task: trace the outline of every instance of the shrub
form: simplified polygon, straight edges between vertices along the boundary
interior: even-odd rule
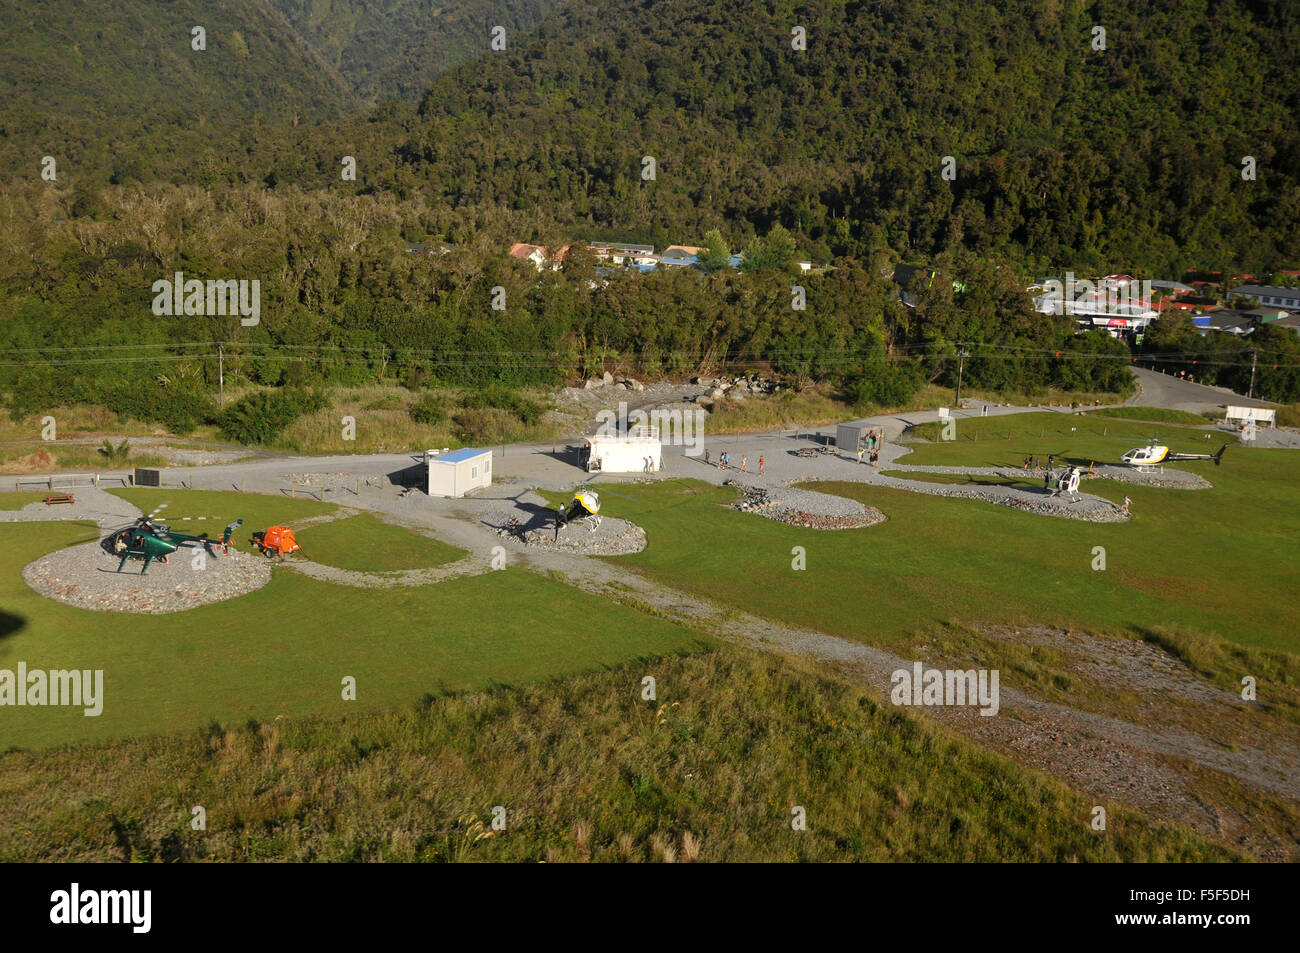
[[[921,385],[920,375],[913,367],[904,365],[892,365],[882,362],[867,364],[861,372],[849,378],[843,388],[845,400],[853,406],[855,411],[875,407],[900,407],[905,405],[915,396]]]
[[[545,411],[545,406],[503,386],[494,384],[462,397],[461,404],[464,408],[471,410],[496,409],[507,411],[524,424],[531,424],[537,422]]]
[[[429,426],[433,426],[443,423],[447,418],[447,408],[442,397],[433,393],[426,393],[409,409],[410,416],[415,422]]]
[[[247,445],[266,445],[278,438],[290,424],[303,414],[312,412],[325,406],[325,398],[320,392],[291,389],[248,394],[217,417],[217,424],[223,436],[234,442]]]

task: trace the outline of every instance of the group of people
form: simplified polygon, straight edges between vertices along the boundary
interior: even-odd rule
[[[867,435],[863,440],[857,451],[857,458],[859,463],[869,462],[873,466],[878,466],[880,448],[881,444],[881,433],[877,430],[873,429],[868,431]]]
[[[720,469],[730,469],[732,465],[731,454],[727,451],[723,451],[719,456],[716,466]],[[748,473],[748,454],[743,454],[737,470]],[[763,476],[765,468],[765,459],[761,454],[758,460],[758,474]],[[707,448],[704,452],[704,461],[706,465],[710,464],[710,453]]]
[[[1038,469],[1038,458],[1032,454],[1026,457],[1024,466],[1025,470]],[[1046,468],[1049,473],[1054,469],[1054,454],[1049,454],[1047,458]]]

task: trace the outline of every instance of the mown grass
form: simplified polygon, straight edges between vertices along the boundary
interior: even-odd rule
[[[80,709],[44,707],[3,708],[1,745],[40,748],[79,740],[129,737],[197,727],[215,719],[227,722],[325,713],[337,716],[353,710],[406,705],[426,694],[517,684],[699,646],[704,638],[678,625],[641,614],[521,570],[504,570],[427,586],[380,590],[334,585],[277,568],[266,587],[238,598],[167,616],[85,611],[39,596],[22,581],[21,568],[42,554],[99,535],[90,523],[0,523],[0,604],[7,634],[0,638],[0,667],[12,670],[20,660],[35,668],[103,669],[105,698],[102,716],[86,718]],[[357,702],[341,700],[341,682],[346,675],[357,680]],[[188,560],[150,571],[190,572]]]
[[[24,491],[20,492],[6,492],[0,493],[0,510],[15,511],[31,503],[41,502],[46,494],[45,492],[35,492]]]
[[[1099,630],[1139,634],[1155,624],[1259,648],[1296,653],[1300,640],[1292,620],[1300,617],[1300,591],[1294,584],[1300,544],[1294,531],[1300,494],[1293,477],[1300,457],[1281,450],[1253,450],[1225,456],[1225,465],[1179,464],[1215,480],[1214,490],[1188,491],[1090,481],[1089,491],[1117,502],[1132,497],[1132,521],[1100,524],[1041,516],[976,500],[939,497],[853,483],[816,482],[808,488],[847,496],[877,507],[890,518],[883,524],[849,531],[809,531],[729,509],[735,491],[683,480],[636,488],[635,501],[609,495],[602,499],[604,515],[629,519],[646,528],[648,549],[618,559],[659,581],[756,614],[874,644],[889,645],[953,620],[1079,624]],[[979,463],[1002,464],[1014,453],[1023,459],[1023,440],[979,442]],[[792,548],[805,548],[807,570],[792,570]],[[1105,548],[1106,570],[1092,570],[1097,545]],[[936,444],[929,463],[950,463]],[[977,445],[954,446],[953,454]]]
[[[1207,423],[1207,418],[1199,414],[1172,409],[1138,406],[1104,408],[1088,411],[1089,415],[1102,417],[1176,424],[1203,426]]]
[[[164,524],[182,517],[209,517],[202,520],[193,519],[175,524],[176,531],[192,535],[207,533],[210,537],[219,538],[227,524],[239,518],[244,521],[232,540],[238,548],[249,548],[250,535],[274,525],[294,526],[298,520],[337,512],[337,504],[320,502],[313,499],[280,497],[263,494],[177,488],[114,488],[108,491],[148,513],[165,503],[166,507],[158,512],[156,519]]]
[[[313,525],[295,534],[304,556],[316,562],[358,572],[390,572],[431,567],[452,562],[466,555],[465,551],[437,540],[382,521],[367,513]]]
[[[1201,460],[1175,464],[1205,474],[1229,472],[1227,467],[1260,451],[1249,447],[1238,453],[1235,434],[1148,421],[1102,418],[1093,415],[1044,412],[1011,416],[956,418],[953,426],[954,440],[942,440],[942,427],[936,422],[917,425],[909,433],[917,442],[908,444],[912,452],[895,461],[903,464],[993,467],[1022,467],[1027,456],[1034,455],[1041,463],[1054,454],[1056,465],[1118,464],[1121,454],[1130,449],[1145,445],[1152,438],[1178,452],[1212,453],[1225,443],[1230,444],[1221,469]],[[1300,456],[1277,458],[1300,460]]]
[[[723,648],[697,655],[659,658],[542,684],[448,697],[386,713],[217,725],[160,738],[0,756],[0,860],[155,861],[193,860],[388,861],[1218,861],[1240,859],[1231,849],[1109,803],[1107,831],[1090,829],[1094,800],[955,736],[938,726],[874,701],[869,690],[788,659]],[[642,677],[656,678],[657,701],[641,700]],[[196,804],[206,811],[206,831],[190,828]],[[807,830],[791,829],[794,807],[806,810]],[[497,806],[504,808],[505,830],[490,826]]]

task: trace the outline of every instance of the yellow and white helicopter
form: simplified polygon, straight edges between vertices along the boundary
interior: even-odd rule
[[[1198,454],[1171,452],[1170,447],[1157,443],[1154,438],[1145,446],[1132,449],[1122,455],[1120,459],[1123,464],[1140,469],[1153,468],[1168,462],[1199,460],[1213,460],[1216,465],[1220,464],[1223,453],[1227,446],[1226,442],[1215,454]]]

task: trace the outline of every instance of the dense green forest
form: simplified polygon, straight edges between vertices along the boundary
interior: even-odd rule
[[[505,46],[541,22],[560,0],[261,0],[265,5],[283,14],[292,26],[346,79],[361,98],[371,103],[393,98],[417,103],[435,78],[454,65],[473,59],[489,50],[493,27],[503,27]]]
[[[969,385],[1120,390],[1131,354],[1100,332],[1078,337],[1070,320],[1033,313],[1024,287],[1031,276],[1057,270],[1175,278],[1191,267],[1270,271],[1300,261],[1300,74],[1289,68],[1300,8],[1277,2],[1158,0],[1132,12],[1113,2],[825,3],[568,0],[530,33],[441,75],[415,107],[394,101],[342,118],[415,44],[378,56],[386,34],[423,14],[423,4],[276,4],[288,18],[236,1],[217,9],[231,21],[209,32],[208,60],[188,59],[189,0],[166,5],[166,35],[118,15],[84,37],[58,3],[41,19],[32,5],[3,0],[23,27],[0,40],[22,56],[0,67],[20,92],[0,115],[0,148],[32,171],[0,186],[0,384],[15,411],[39,401],[89,399],[180,427],[206,415],[221,341],[229,380],[285,386],[389,380],[468,386],[558,384],[613,366],[649,376],[723,367],[766,366],[797,379],[831,380],[858,402],[893,403],[927,380],[951,384],[961,341]],[[560,272],[542,274],[504,254],[515,240],[557,246],[576,237],[699,244],[711,235],[716,248],[745,252],[747,269],[615,275],[604,285],[588,255],[572,253]],[[1146,348],[1200,369],[1199,379],[1238,385],[1252,347],[1269,366],[1255,392],[1291,401],[1300,395],[1295,334],[1203,338],[1174,322],[1152,334]],[[236,318],[154,316],[151,283],[179,271],[191,277],[259,280],[262,320],[247,328]],[[905,309],[888,277],[897,261],[927,262],[962,280],[964,294],[936,282]],[[35,74],[47,58],[67,87],[50,94]],[[39,178],[39,155],[64,155],[56,182]],[[213,134],[223,99],[244,121]],[[796,278],[793,256],[834,267]],[[488,7],[459,7],[467,31]],[[807,288],[806,310],[791,307],[794,282]],[[793,26],[806,29],[807,49],[791,49]],[[341,176],[343,156],[356,157],[356,180]],[[1255,157],[1257,177],[1242,179],[1242,157]],[[495,287],[505,289],[505,310],[491,307]],[[325,52],[296,39],[291,20]],[[951,155],[955,180],[940,174]]]

